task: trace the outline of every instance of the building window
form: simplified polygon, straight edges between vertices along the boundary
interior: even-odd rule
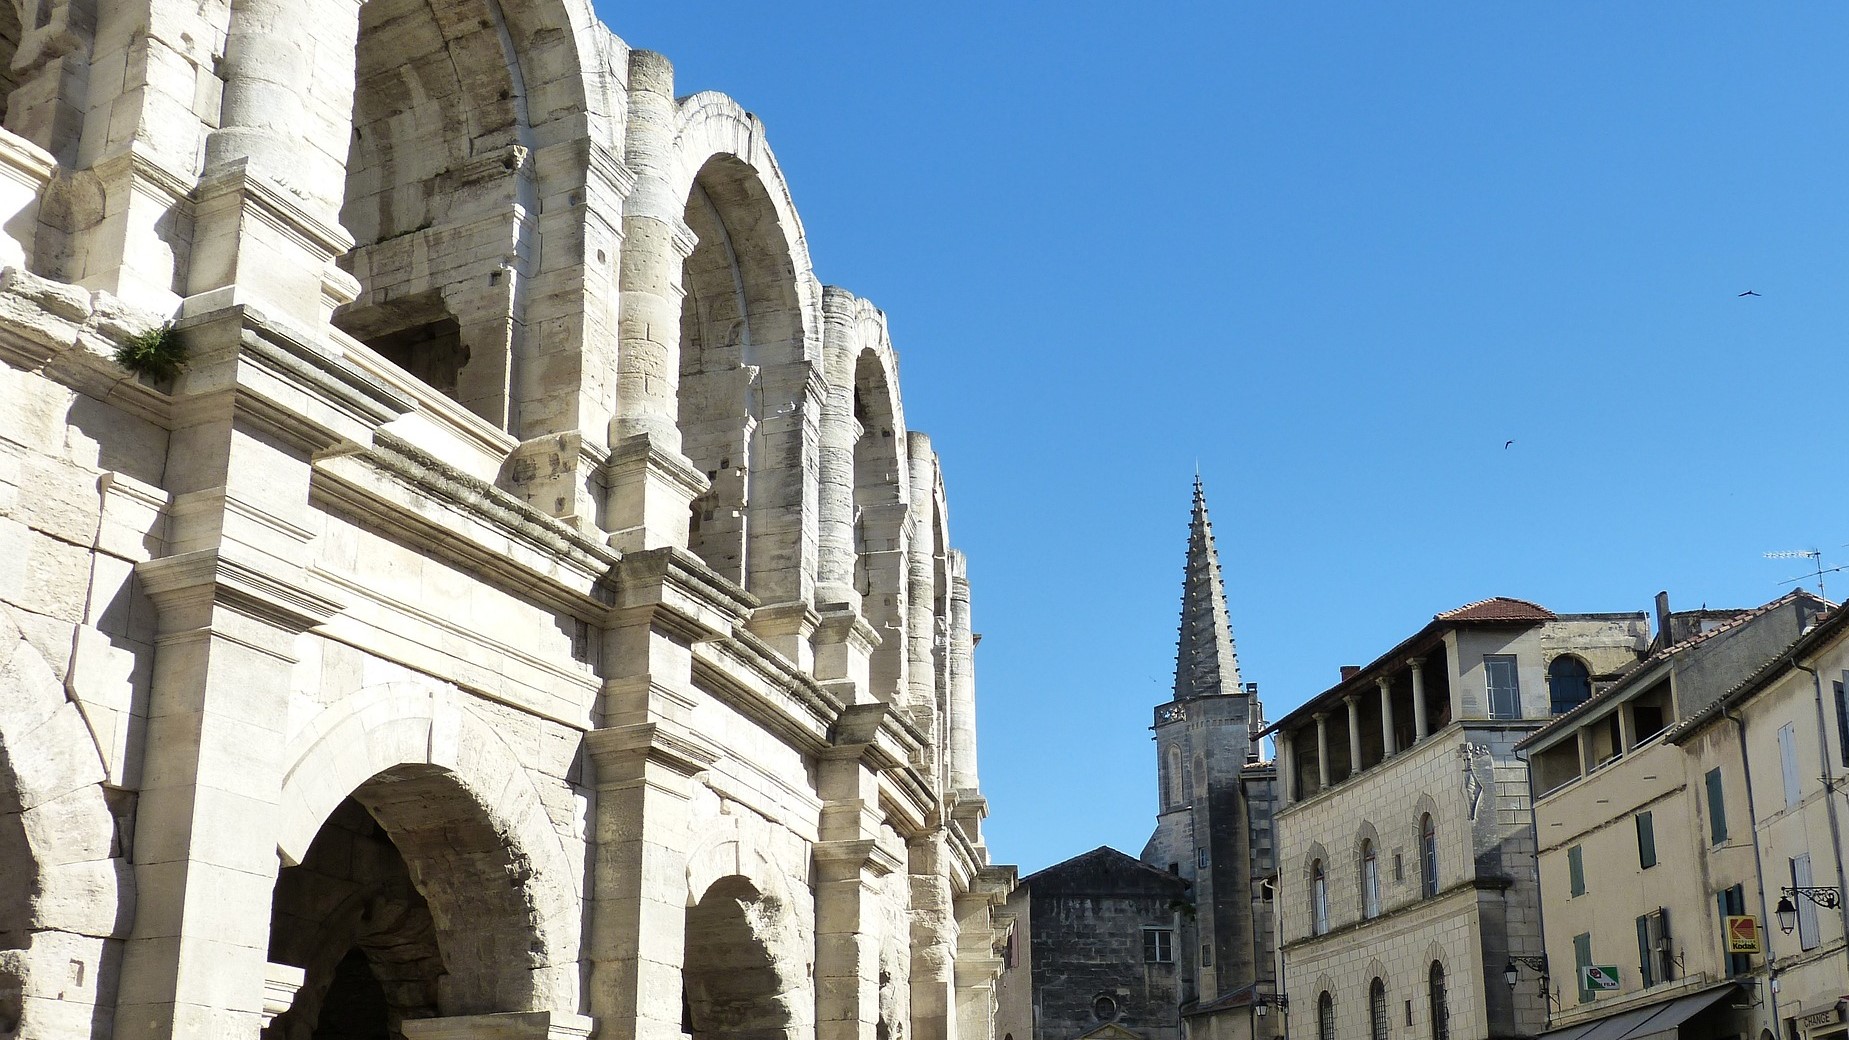
[[[1805,897],[1795,897],[1798,913],[1798,933],[1801,949],[1808,951],[1819,945],[1819,923],[1816,903]],[[1813,886],[1810,854],[1806,853],[1789,860],[1793,887],[1808,888]]]
[[[1438,891],[1438,850],[1434,822],[1431,813],[1422,814],[1420,825],[1421,861],[1421,893],[1423,897],[1434,897]]]
[[[1724,938],[1727,934],[1725,917],[1746,915],[1743,884],[1734,886],[1717,894],[1718,909],[1722,920],[1722,934]],[[1740,954],[1728,953],[1726,959],[1729,975],[1742,975],[1751,971],[1751,958],[1749,954]]]
[[[1178,747],[1170,746],[1162,757],[1161,781],[1165,811],[1174,809],[1184,805],[1182,756]]]
[[[1728,835],[1721,770],[1715,767],[1706,773],[1706,792],[1711,844],[1718,846],[1726,842]]]
[[[1585,894],[1586,890],[1582,847],[1575,844],[1568,849],[1568,861],[1570,892],[1570,897],[1577,897]]]
[[[1159,963],[1164,964],[1173,963],[1173,930],[1165,928],[1145,928],[1143,932],[1144,948],[1144,958],[1147,963]]]
[[[1640,975],[1645,988],[1672,980],[1673,961],[1667,922],[1667,909],[1660,908],[1649,914],[1639,916],[1635,922],[1639,948]]]
[[[1561,655],[1550,664],[1548,674],[1551,713],[1557,715],[1568,711],[1590,699],[1592,691],[1589,669],[1583,661],[1573,655]]]
[[[1318,859],[1311,864],[1312,932],[1317,935],[1326,934],[1329,928],[1328,907],[1326,885],[1326,877],[1322,861]]]
[[[1325,990],[1319,996],[1317,1002],[1317,1030],[1318,1040],[1335,1040],[1335,1030],[1333,1004],[1332,996]]]
[[[1370,1040],[1387,1040],[1389,1025],[1388,1009],[1384,981],[1376,976],[1370,985],[1369,996],[1370,1022]]]
[[[1845,681],[1835,681],[1833,686],[1839,744],[1839,755],[1843,765],[1849,766],[1849,694],[1846,694]]]
[[[1785,804],[1787,808],[1798,806],[1801,799],[1801,787],[1795,748],[1795,733],[1793,724],[1788,723],[1779,729],[1777,735],[1782,773]]]
[[[1376,852],[1372,840],[1364,839],[1362,844],[1361,855],[1362,903],[1363,917],[1372,919],[1380,914],[1380,893],[1378,863]]]
[[[1435,960],[1430,967],[1428,975],[1428,997],[1432,1019],[1431,1040],[1449,1040],[1448,1007],[1445,974],[1443,966]]]
[[[1197,869],[1204,869],[1208,868],[1210,862],[1209,851],[1208,847],[1203,846],[1197,849]]]
[[[1205,967],[1211,967],[1213,963],[1213,951],[1211,943],[1202,943],[1200,949],[1200,966]]]
[[[1653,816],[1652,812],[1640,812],[1635,816],[1635,821],[1640,869],[1647,869],[1656,865],[1657,859],[1654,838]]]
[[[1586,968],[1592,964],[1591,938],[1589,933],[1580,933],[1573,938],[1575,973],[1575,981],[1578,991],[1578,999],[1581,1004],[1593,1001],[1593,991],[1586,986]]]
[[[1512,655],[1485,655],[1484,662],[1489,698],[1490,718],[1495,719],[1512,719],[1521,718],[1521,710],[1516,658]]]
[[[1108,1022],[1113,1020],[1118,1016],[1119,1008],[1118,1003],[1114,996],[1109,994],[1099,994],[1094,999],[1092,1006],[1092,1013],[1095,1019],[1101,1022]]]
[[[1393,857],[1393,879],[1396,884],[1403,883],[1405,879],[1403,864],[1403,856],[1400,851],[1396,850]]]

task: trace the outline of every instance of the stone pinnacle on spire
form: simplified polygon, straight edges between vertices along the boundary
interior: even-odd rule
[[[1243,694],[1220,566],[1209,519],[1203,486],[1197,473],[1194,483],[1192,508],[1178,644],[1174,697],[1178,700],[1210,695]]]

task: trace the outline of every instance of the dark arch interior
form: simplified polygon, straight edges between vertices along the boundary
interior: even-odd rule
[[[18,74],[12,67],[14,58],[21,42],[23,31],[15,4],[11,2],[0,3],[0,124],[4,124],[10,112],[10,97],[20,84]],[[50,5],[48,1],[40,6],[48,10]]]
[[[516,155],[520,121],[512,64],[490,13],[480,2],[433,4],[425,0],[370,0],[361,9],[346,187],[340,220],[356,242],[341,264],[362,283],[362,295],[335,315],[335,324],[426,384],[503,428],[510,428],[515,275],[505,269],[515,232],[520,167]]]
[[[871,661],[872,690],[884,700],[899,696],[905,649],[901,625],[906,609],[902,502],[898,468],[900,447],[896,435],[896,419],[883,367],[870,349],[857,357],[853,396],[854,417],[859,430],[853,451],[854,491],[855,586],[861,595],[863,612],[882,639]]]
[[[533,867],[454,776],[435,766],[402,766],[374,776],[340,804],[323,825],[300,864],[280,871],[273,900],[269,959],[304,968],[307,978],[290,1011],[274,1020],[264,1040],[399,1040],[398,1026],[404,1019],[523,1010],[534,992],[533,970],[543,953],[529,887]]]
[[[0,885],[0,950],[21,949],[27,945],[33,901],[39,887],[38,871],[28,843],[14,776],[4,746],[0,746],[0,877],[6,881]],[[4,961],[0,961],[0,1035],[9,1035],[17,1028],[22,1011],[23,980],[7,969]]]
[[[774,900],[766,899],[743,877],[729,877],[716,882],[687,914],[683,985],[683,1029],[696,1040],[786,1040],[794,1023],[785,983],[765,939],[765,920],[780,911]]]

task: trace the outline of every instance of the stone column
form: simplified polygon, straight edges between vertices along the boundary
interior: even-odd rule
[[[908,556],[911,526],[909,503],[894,501],[872,505],[862,510],[860,522],[865,536],[861,556],[869,590],[862,598],[862,611],[881,639],[880,647],[874,654],[871,678],[873,693],[880,700],[897,702],[906,696],[908,680],[906,636]]]
[[[858,610],[860,599],[854,584],[855,556],[854,533],[854,449],[862,431],[854,416],[853,391],[859,342],[856,326],[858,301],[850,292],[830,286],[823,291],[825,401],[822,410],[818,526],[819,548],[816,598],[821,603],[844,603]]]
[[[317,103],[344,116],[351,111],[359,0],[330,0],[312,5],[295,0],[235,0],[225,46],[223,98],[216,127],[206,139],[204,172],[195,191],[193,244],[186,294],[203,298],[191,305],[197,311],[250,299],[312,327],[328,321],[334,308],[357,297],[359,283],[332,263],[352,247],[352,239],[337,221],[345,188],[346,132],[331,141],[309,107]],[[335,65],[317,70],[315,57],[324,56]]]
[[[588,993],[593,1018],[602,1024],[599,1036],[613,1040],[681,1040],[683,979],[687,913],[685,883],[688,857],[697,839],[688,826],[688,802],[697,785],[696,777],[721,757],[721,752],[678,724],[660,721],[590,731],[584,739],[595,772],[594,863],[591,873],[588,955],[591,965]]]
[[[1379,688],[1382,718],[1383,756],[1390,757],[1397,752],[1391,691],[1392,681],[1390,676],[1383,676],[1376,679]]]
[[[1292,735],[1280,729],[1273,735],[1277,750],[1276,763],[1279,780],[1280,808],[1287,807],[1299,798],[1295,758],[1292,743]]]
[[[615,413],[610,432],[611,455],[605,482],[610,491],[606,516],[612,545],[624,551],[668,545],[687,547],[689,507],[710,483],[681,456],[678,405],[683,265],[697,241],[684,219],[684,202],[673,187],[672,170],[676,115],[672,65],[660,54],[638,50],[629,54],[629,105],[624,154],[635,181],[625,202],[618,286],[620,297]]]
[[[970,598],[966,559],[962,551],[952,550],[949,555],[950,593],[950,627],[948,659],[949,681],[949,703],[950,785],[953,790],[975,790],[978,786],[975,720],[975,691],[973,671],[974,638],[971,629]]]
[[[690,561],[666,548],[625,555],[616,569],[616,598],[602,656],[615,673],[606,678],[597,717],[602,727],[585,735],[595,788],[587,952],[591,965],[586,992],[603,1037],[618,1040],[680,1040],[685,931],[687,858],[699,838],[688,829],[688,803],[702,773],[721,757],[721,751],[692,732],[692,645],[723,636],[743,623],[747,605],[705,594],[696,601],[681,591],[697,579]]]
[[[879,771],[902,766],[877,744],[879,728],[891,706],[883,704],[859,704],[845,709],[834,727],[834,745],[819,756],[818,788],[823,800],[821,839],[813,848],[816,883],[816,935],[817,1040],[874,1040],[879,1020],[880,942],[877,927],[880,879],[902,865],[896,854],[880,845],[882,813],[879,802]]]
[[[942,721],[938,716],[936,699],[937,659],[934,645],[936,584],[934,487],[935,483],[935,457],[928,437],[920,433],[907,433],[907,463],[910,476],[912,533],[907,546],[907,616],[906,627],[907,689],[905,697],[906,712],[927,738],[928,774],[935,774],[943,746]]]
[[[1350,754],[1350,768],[1349,775],[1354,775],[1362,770],[1360,716],[1359,718],[1359,699],[1355,694],[1349,694],[1344,699],[1347,707],[1348,721],[1348,734]]]
[[[1316,726],[1316,734],[1318,753],[1319,792],[1330,787],[1330,776],[1327,725],[1327,712],[1317,712],[1312,715]]]
[[[331,620],[341,608],[303,567],[316,523],[309,505],[310,459],[338,443],[362,443],[407,406],[376,385],[312,363],[314,346],[288,339],[249,315],[228,311],[183,327],[193,349],[192,365],[179,381],[166,469],[170,555],[137,563],[136,572],[158,614],[133,855],[138,906],[121,965],[114,1035],[122,1040],[257,1036],[265,1010],[271,899],[279,865],[276,828],[287,749],[288,693],[301,681],[295,649],[300,633]],[[286,420],[267,402],[289,401]]]
[[[950,859],[945,833],[940,829],[909,843],[908,852],[912,900],[911,915],[912,928],[911,1003],[913,1040],[954,1040],[957,1035],[955,1008],[955,970],[958,941],[958,930],[949,878]]]
[[[1421,658],[1413,657],[1407,662],[1411,670],[1413,713],[1415,728],[1415,741],[1423,741],[1428,735],[1428,721]]]
[[[958,1040],[994,1040],[994,983],[1003,967],[995,948],[997,937],[993,915],[995,908],[1004,902],[1014,883],[1013,868],[982,867],[970,881],[970,889],[955,899],[960,942],[955,971],[957,994],[956,1033]]]

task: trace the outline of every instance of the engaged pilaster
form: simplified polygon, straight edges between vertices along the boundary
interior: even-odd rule
[[[882,844],[882,814],[879,802],[879,773],[903,765],[878,744],[879,728],[891,706],[883,704],[858,704],[845,707],[831,734],[832,746],[821,753],[818,782],[823,804],[820,839],[813,851],[817,880],[817,1040],[875,1040],[879,1017],[880,932],[877,927],[880,879],[902,866],[898,853]]]

